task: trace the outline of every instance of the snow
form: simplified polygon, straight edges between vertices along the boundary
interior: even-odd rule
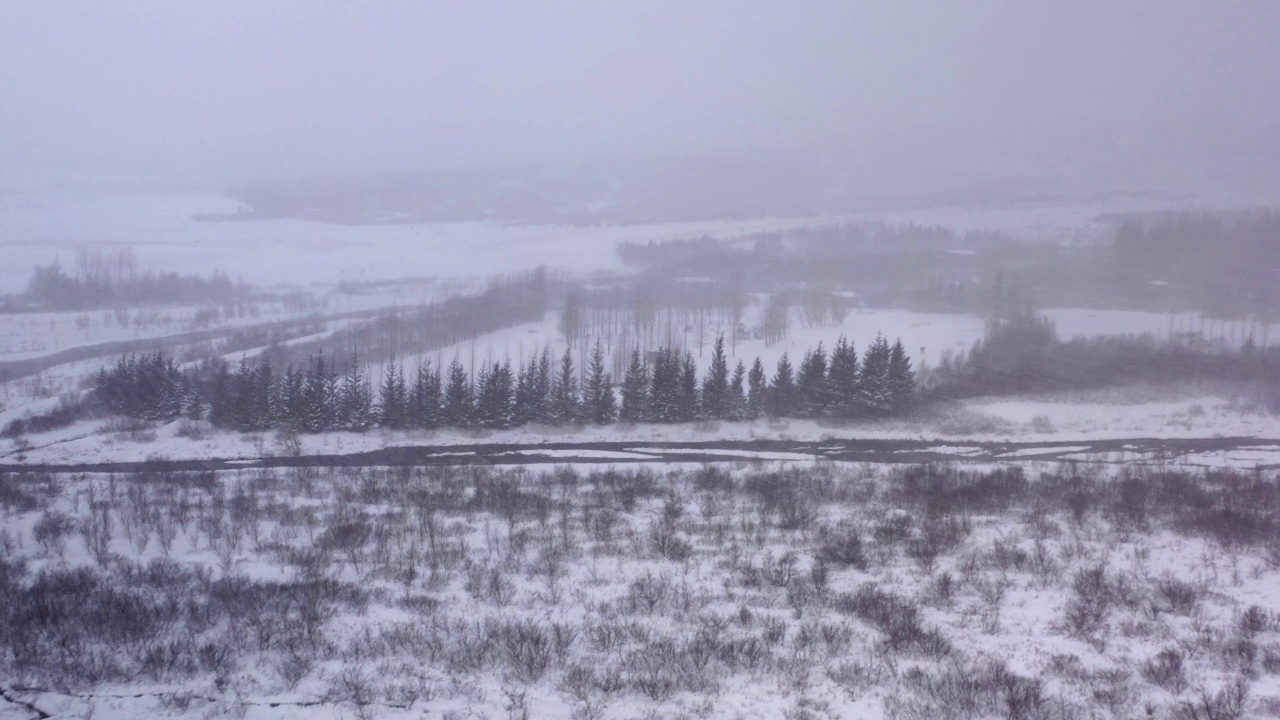
[[[0,292],[14,292],[24,287],[34,266],[50,262],[56,254],[69,263],[78,247],[105,244],[130,244],[142,267],[168,271],[209,273],[213,268],[260,286],[346,280],[380,280],[417,276],[476,277],[526,270],[542,265],[579,272],[621,268],[613,248],[617,242],[680,239],[706,235],[733,236],[812,224],[814,219],[770,219],[589,227],[542,225],[519,226],[480,222],[346,226],[290,219],[198,222],[191,217],[197,213],[236,212],[237,204],[229,198],[207,193],[42,192],[0,194],[0,238],[5,238],[6,261],[0,268]]]

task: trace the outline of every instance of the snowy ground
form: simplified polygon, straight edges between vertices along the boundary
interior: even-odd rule
[[[507,430],[370,431],[363,433],[340,432],[300,436],[300,451],[306,455],[341,455],[397,446],[532,445],[566,442],[585,444],[609,442],[634,443],[637,448],[652,442],[693,442],[779,440],[819,443],[836,439],[935,440],[942,446],[955,439],[989,443],[1068,442],[1150,438],[1188,439],[1222,437],[1253,437],[1268,440],[1280,440],[1275,417],[1246,395],[1235,395],[1228,386],[1194,386],[1178,391],[1143,385],[1120,390],[976,400],[937,408],[915,419],[889,421],[773,420],[572,427],[529,426]],[[155,456],[179,460],[206,458],[253,459],[265,453],[284,454],[275,434],[244,435],[207,429],[201,438],[181,437],[182,421],[136,431],[120,431],[118,422],[84,421],[64,429],[28,436],[29,448],[11,440],[0,443],[0,460],[13,462],[21,446],[24,462],[58,464],[141,461]],[[1265,451],[1211,457],[1204,462],[1248,467],[1280,463],[1280,450],[1273,447]]]
[[[828,463],[634,467],[624,461],[610,468],[462,469],[318,469],[195,475],[12,477],[1,486],[0,579],[12,603],[0,612],[44,613],[2,637],[0,718],[300,718],[379,717],[628,719],[656,717],[933,719],[940,718],[1273,718],[1280,709],[1280,586],[1274,546],[1199,519],[1198,511],[1226,502],[1228,485],[1254,476],[1181,475],[1192,489],[1133,504],[1133,483],[1169,483],[1169,469],[1119,478],[1100,468],[1006,463],[998,474],[953,473],[915,484],[923,470]],[[1254,494],[1256,510],[1275,513],[1275,477]]]
[[[412,276],[475,277],[529,269],[541,265],[579,272],[618,268],[614,247],[617,242],[694,238],[709,235],[720,238],[829,222],[838,218],[775,219],[594,227],[510,226],[486,223],[356,226],[336,226],[297,220],[196,223],[192,214],[236,212],[237,202],[216,194],[105,192],[37,192],[0,194],[0,237],[7,261],[0,268],[0,292],[16,292],[24,286],[34,265],[47,263],[57,254],[69,263],[78,247],[107,243],[132,245],[142,266],[169,271],[206,273],[214,269],[258,285],[388,279]],[[1109,229],[1097,216],[1116,212],[1258,205],[1269,198],[1225,197],[1115,197],[1062,201],[1030,201],[1007,206],[949,207],[853,216],[849,219],[945,226],[963,234],[966,230],[1001,230],[1017,238],[1032,241],[1097,242]]]

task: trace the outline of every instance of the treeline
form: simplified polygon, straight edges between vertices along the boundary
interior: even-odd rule
[[[1280,291],[1275,284],[1275,269],[1280,266],[1280,213],[1268,209],[1231,213],[1186,212],[1131,216],[1118,227],[1107,262],[1113,277],[1131,292],[1146,295],[1159,294],[1167,302],[1219,314],[1238,315],[1261,312],[1272,316],[1280,307]]]
[[[247,432],[282,429],[308,433],[343,430],[467,427],[505,428],[531,423],[557,425],[750,419],[766,415],[776,417],[887,417],[910,409],[915,391],[915,376],[901,342],[891,345],[880,335],[860,359],[852,344],[841,338],[829,355],[820,345],[806,353],[797,370],[784,353],[769,378],[759,357],[749,370],[741,361],[730,371],[723,337],[717,338],[708,371],[700,378],[692,354],[669,349],[646,355],[636,350],[620,383],[607,371],[604,349],[597,343],[584,369],[576,368],[571,350],[554,360],[549,348],[514,367],[508,360],[470,371],[456,358],[445,368],[426,362],[409,371],[394,361],[384,366],[377,387],[354,353],[341,368],[324,352],[311,356],[305,365],[289,365],[279,372],[265,354],[253,362],[244,359],[234,371],[224,362],[186,373],[163,354],[121,358],[113,368],[100,370],[94,381],[90,402],[106,411],[144,420],[203,419],[218,427]]]
[[[209,277],[168,272],[84,273],[68,274],[56,259],[52,264],[37,266],[24,294],[6,299],[4,304],[15,310],[35,307],[41,310],[58,310],[69,311],[122,306],[156,304],[231,304],[247,299],[250,290],[245,284],[233,282],[226,274],[216,271]]]
[[[1153,337],[1098,337],[1062,342],[1049,320],[1029,312],[1017,316],[989,321],[985,336],[962,360],[944,361],[930,371],[926,398],[953,399],[978,396],[1097,388],[1137,381],[1169,383],[1191,379],[1239,380],[1261,382],[1273,392],[1280,387],[1280,353],[1259,346],[1249,337],[1239,350],[1208,350],[1176,343],[1159,342]]]

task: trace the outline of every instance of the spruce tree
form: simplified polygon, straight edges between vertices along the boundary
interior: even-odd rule
[[[674,348],[663,348],[656,353],[650,377],[651,386],[648,398],[648,420],[655,422],[675,422],[679,419],[681,362]]]
[[[734,370],[729,386],[727,401],[727,417],[734,420],[740,420],[745,418],[747,414],[747,399],[745,387],[746,367],[740,359]]]
[[[551,400],[553,382],[550,350],[549,346],[544,348],[538,359],[533,375],[533,382],[531,386],[531,419],[543,423],[549,424],[554,422]]]
[[[915,376],[911,366],[911,362],[900,339],[891,347],[887,370],[887,381],[890,410],[895,413],[900,413],[909,409],[913,403],[915,390]]]
[[[830,355],[827,384],[829,393],[828,413],[833,416],[847,418],[855,416],[859,407],[858,380],[858,357],[853,345],[842,335],[836,343]]]
[[[571,351],[567,346],[560,362],[560,368],[553,380],[551,396],[551,416],[552,422],[558,425],[566,425],[578,422],[580,415],[580,402],[577,377],[574,367]]]
[[[383,378],[379,391],[379,425],[394,429],[401,429],[407,426],[408,406],[408,389],[402,370],[395,361],[391,359],[383,374]]]
[[[787,417],[794,416],[797,402],[793,370],[786,352],[784,352],[777,365],[775,374],[767,394],[769,414],[775,417]]]
[[[302,428],[309,432],[322,432],[333,428],[336,420],[337,379],[322,350],[318,354],[310,357],[304,385],[305,415]]]
[[[375,422],[372,394],[368,379],[365,375],[357,353],[353,352],[343,376],[339,392],[338,426],[349,430],[362,431],[372,426]]]
[[[648,375],[648,369],[643,360],[640,350],[636,349],[633,353],[622,384],[622,403],[620,413],[620,419],[627,422],[638,423],[646,420],[648,415],[647,405],[649,380]]]
[[[882,334],[878,334],[874,343],[868,347],[863,359],[859,383],[859,393],[860,405],[863,413],[870,416],[882,416],[891,412],[892,408],[888,379],[889,362],[892,351]]]
[[[719,335],[715,341],[710,365],[702,388],[702,407],[704,415],[709,418],[718,419],[727,418],[730,414],[729,376],[723,335]]]
[[[479,424],[489,428],[503,428],[510,427],[512,423],[514,407],[513,378],[509,363],[499,364],[495,363],[491,368],[487,368],[482,372],[479,382],[479,389],[476,405],[476,414]]]
[[[255,396],[252,420],[252,429],[256,431],[266,430],[273,425],[274,411],[274,392],[275,380],[269,357],[265,351],[259,357],[259,361],[255,370],[254,389]]]
[[[583,393],[583,412],[584,418],[595,424],[603,425],[612,423],[617,417],[617,405],[612,386],[612,379],[609,373],[605,372],[605,364],[604,353],[598,338],[589,360],[587,381]]]
[[[756,357],[748,374],[748,388],[746,417],[753,420],[761,416],[765,410],[767,391],[767,383],[765,369],[760,358]]]
[[[797,387],[797,401],[796,414],[803,417],[817,417],[824,414],[828,404],[827,375],[827,357],[820,342],[816,349],[806,352],[800,367],[796,381]]]
[[[247,357],[242,357],[238,367],[232,379],[232,414],[231,427],[240,432],[248,432],[253,430],[253,418],[256,406],[257,391],[256,374]]]
[[[696,364],[691,353],[686,351],[680,370],[680,374],[677,401],[677,422],[687,422],[700,418],[700,412],[699,393]]]
[[[442,387],[440,373],[433,369],[429,361],[424,361],[418,368],[410,396],[410,405],[409,420],[411,425],[418,428],[433,429],[441,424]]]
[[[278,424],[282,427],[295,431],[301,431],[306,428],[307,418],[307,400],[305,392],[305,373],[300,369],[290,364],[281,380],[277,403]]]
[[[445,424],[454,427],[467,427],[474,421],[473,390],[468,373],[456,355],[449,367],[444,393],[443,418]]]

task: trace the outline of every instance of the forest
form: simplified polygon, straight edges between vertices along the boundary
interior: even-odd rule
[[[886,417],[907,412],[912,406],[917,379],[902,344],[877,337],[860,358],[853,345],[841,337],[829,355],[821,345],[807,352],[796,369],[784,353],[770,377],[758,357],[749,370],[741,361],[730,371],[722,335],[716,340],[709,368],[701,379],[691,354],[666,348],[647,357],[635,350],[624,377],[615,385],[598,342],[581,373],[570,350],[554,360],[548,348],[513,367],[508,360],[469,371],[457,357],[445,368],[425,362],[410,371],[394,361],[385,364],[376,390],[355,354],[342,367],[322,352],[312,355],[304,366],[290,364],[278,372],[265,354],[254,363],[245,358],[234,371],[226,362],[214,361],[187,372],[162,353],[122,357],[114,367],[102,369],[94,379],[88,406],[108,413],[150,421],[167,421],[182,417],[207,420],[216,427],[245,431],[284,429],[299,432],[345,430],[462,427],[508,428],[529,423],[560,425],[750,419],[758,417]]]

